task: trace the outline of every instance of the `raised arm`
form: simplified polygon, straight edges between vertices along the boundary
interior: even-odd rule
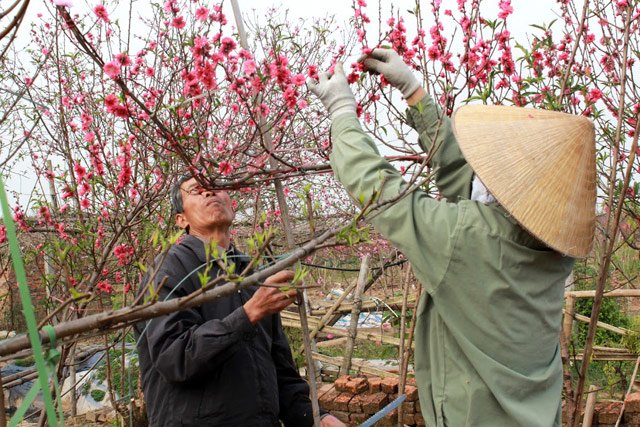
[[[406,114],[408,124],[419,133],[419,141],[424,152],[432,155],[430,165],[435,171],[435,179],[437,188],[448,201],[455,202],[461,198],[468,199],[470,195],[473,172],[463,156],[453,132],[450,120],[420,85],[410,69],[396,52],[390,49],[377,48],[373,50],[370,54],[361,58],[366,70],[373,74],[382,74],[391,85],[400,90],[409,107]]]
[[[370,137],[363,131],[355,113],[355,100],[350,90],[342,69],[342,64],[337,63],[334,76],[321,75],[319,83],[309,82],[310,89],[320,98],[332,117],[332,133],[333,149],[331,155],[331,163],[335,176],[344,186],[354,200],[369,200],[374,193],[379,193],[378,201],[393,201],[368,217],[376,229],[408,257],[416,269],[421,270],[424,276],[431,279],[429,285],[436,286],[442,273],[447,264],[446,260],[454,243],[451,238],[457,225],[458,211],[456,205],[437,201],[428,197],[426,193],[419,190],[407,191],[407,184],[398,171],[381,156]],[[346,100],[350,95],[353,108],[340,107],[336,112],[331,101],[334,97]]]

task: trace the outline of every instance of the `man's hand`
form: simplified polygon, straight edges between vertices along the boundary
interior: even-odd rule
[[[260,286],[254,294],[243,306],[246,313],[251,323],[255,325],[258,321],[267,316],[281,311],[295,301],[297,292],[294,288],[284,291],[281,288],[290,284],[294,277],[294,272],[290,271],[281,271],[266,279],[265,286]]]
[[[403,60],[394,50],[385,48],[375,48],[369,55],[365,55],[359,58],[359,62],[364,62],[365,70],[375,74],[382,74],[389,83],[394,87],[400,90],[405,99],[409,98],[413,93],[421,87],[421,85],[414,75],[411,69],[407,66]]]
[[[345,424],[332,415],[327,415],[321,419],[321,424],[320,422],[321,427],[346,427],[346,424]]]
[[[336,62],[333,76],[329,76],[326,72],[319,73],[319,80],[317,83],[311,79],[307,79],[307,85],[311,92],[317,96],[330,114],[332,119],[335,119],[338,115],[351,112],[356,114],[356,102],[345,76],[342,62]]]

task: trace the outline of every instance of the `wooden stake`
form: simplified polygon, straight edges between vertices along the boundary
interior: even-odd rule
[[[582,427],[591,427],[593,419],[598,388],[594,385],[590,385],[589,390],[589,394],[586,402],[584,418],[583,419]]]

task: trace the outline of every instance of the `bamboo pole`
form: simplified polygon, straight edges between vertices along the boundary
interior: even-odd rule
[[[637,359],[638,355],[629,351],[625,349],[608,348],[593,346],[591,360],[602,361],[634,361]],[[576,354],[574,361],[583,361],[583,354]],[[579,351],[583,351],[582,349]]]
[[[33,371],[28,374],[21,377],[13,380],[10,382],[5,382],[3,386],[6,389],[8,389],[16,386],[22,384],[32,381],[34,379],[38,378],[38,374],[37,371]]]
[[[333,306],[328,309],[323,308],[312,310],[310,314],[313,316],[325,316],[331,309],[331,315],[339,313],[341,314],[350,313],[353,308],[353,304],[349,302],[344,302],[334,309]],[[368,311],[378,309],[380,308],[380,303],[374,300],[362,301],[361,311]],[[403,297],[390,298],[389,300],[385,300],[385,306],[395,309],[401,309]],[[414,308],[416,304],[416,301],[414,297],[410,296],[407,304],[407,308]],[[355,287],[355,283],[348,288],[349,291]]]
[[[356,338],[360,312],[362,301],[362,294],[366,281],[367,276],[369,269],[369,261],[370,255],[366,254],[362,259],[362,261],[356,289],[354,295],[354,300],[353,309],[351,313],[351,322],[349,330],[347,344],[341,369],[341,374],[348,375],[351,365],[351,360]]]
[[[352,365],[356,367],[358,371],[367,374],[372,375],[383,378],[398,378],[398,374],[391,372],[386,371],[370,366],[363,362],[356,361],[352,361]],[[312,353],[313,358],[324,363],[331,364],[331,365],[340,366],[342,362],[342,358],[328,356],[318,353]]]
[[[596,325],[601,328],[614,333],[625,336],[633,332],[627,329],[614,326],[601,321],[597,321]],[[573,313],[573,318],[577,320],[587,324],[591,322],[591,318],[587,316],[581,315],[577,313]]]
[[[567,295],[565,299],[564,315],[563,320],[563,333],[568,343],[570,341],[573,327],[573,325],[576,297],[573,295]]]
[[[405,356],[405,338],[406,320],[408,297],[409,285],[411,274],[411,265],[408,265],[403,280],[403,298],[400,321],[400,343],[398,355],[399,357],[400,374],[399,389],[399,394],[402,394],[404,390],[406,381],[406,371],[402,369],[405,365],[405,358],[408,358],[408,354]],[[398,409],[398,427],[403,427],[403,409],[401,405]]]
[[[602,295],[604,297],[640,297],[640,289],[615,289],[617,290],[604,291]],[[597,295],[595,290],[586,290],[584,291],[573,291],[565,292],[565,296],[571,295],[577,298],[593,298]]]
[[[381,334],[378,332],[375,333],[367,331],[358,330],[356,336],[357,339],[367,340],[375,342],[379,342],[396,346],[400,346],[400,339],[395,337]],[[282,314],[282,322],[284,326],[291,327],[300,328],[300,323],[297,314],[292,312],[284,311]],[[340,328],[324,326],[323,331],[341,337],[348,336],[348,330]],[[312,325],[319,320],[313,318],[309,318],[309,323]]]
[[[325,341],[317,342],[317,347],[319,348],[323,348],[334,347],[340,345],[345,345],[347,341],[347,337],[340,337],[338,338]]]

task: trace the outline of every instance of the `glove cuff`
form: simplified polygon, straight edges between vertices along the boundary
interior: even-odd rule
[[[332,121],[336,119],[338,116],[349,113],[356,115],[356,106],[353,104],[346,104],[346,103],[334,109],[330,112],[330,116]]]
[[[416,78],[412,76],[412,77],[409,81],[405,81],[400,89],[404,99],[406,99],[410,97],[413,93],[421,87],[420,83]]]

